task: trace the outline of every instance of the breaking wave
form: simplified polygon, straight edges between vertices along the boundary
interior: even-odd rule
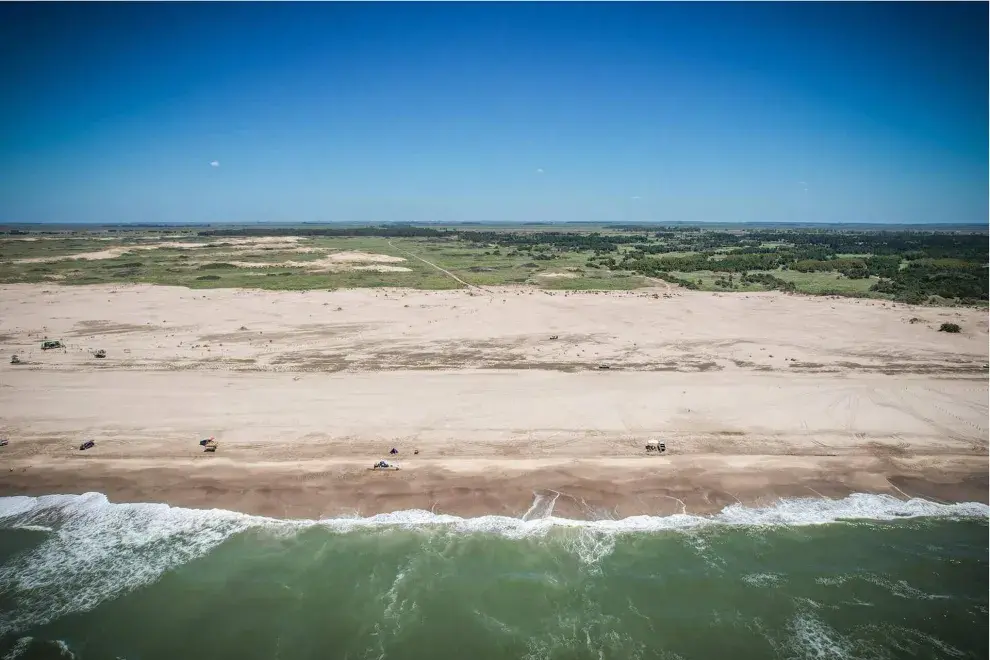
[[[436,528],[453,532],[493,534],[511,538],[542,536],[558,529],[574,529],[575,533],[565,535],[564,544],[590,564],[611,553],[617,535],[692,530],[714,526],[808,526],[848,520],[887,520],[924,517],[957,518],[990,518],[990,507],[980,503],[941,504],[919,499],[904,501],[886,495],[854,494],[838,501],[819,498],[783,499],[769,507],[750,507],[734,504],[713,515],[635,516],[619,520],[574,520],[553,517],[553,500],[539,494],[525,517],[485,516],[470,518],[413,510],[371,516],[314,520],[279,520],[223,510],[192,510],[160,504],[115,504],[99,493],[0,498],[0,529],[43,532],[42,542],[0,567],[0,593],[17,601],[16,610],[0,618],[0,635],[50,621],[72,612],[88,611],[104,601],[158,580],[164,573],[206,554],[236,534],[256,529],[288,534],[319,527],[337,534],[384,528],[409,529]]]

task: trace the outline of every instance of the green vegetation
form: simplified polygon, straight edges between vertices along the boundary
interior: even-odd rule
[[[797,271],[781,270],[774,273],[775,276],[784,281],[791,284],[794,288],[789,290],[816,295],[832,295],[862,297],[869,297],[871,286],[877,282],[877,278],[849,278],[838,272],[833,271],[804,273]]]
[[[987,299],[988,273],[985,265],[960,261],[950,262],[946,260],[920,260],[909,263],[890,277],[879,281],[870,290],[892,294],[896,299],[912,303],[922,303],[932,296],[969,302]]]
[[[360,287],[460,288],[460,280],[474,286],[526,285],[559,290],[611,290],[653,285],[659,280],[690,289],[727,292],[778,291],[820,295],[866,296],[915,303],[985,304],[988,297],[986,234],[957,232],[840,230],[819,228],[703,228],[695,226],[531,225],[482,226],[478,225],[438,226],[387,225],[373,226],[265,226],[209,228],[110,228],[98,232],[13,230],[0,237],[0,282],[57,282],[67,284],[138,282],[203,288],[232,287],[297,290]]]
[[[942,323],[939,329],[940,332],[954,333],[958,333],[961,331],[961,327],[958,324],[946,322],[947,323]]]
[[[987,260],[987,240],[984,234],[968,233],[806,230],[703,231],[697,228],[666,228],[653,232],[650,242],[634,244],[617,259],[611,255],[598,257],[598,261],[610,268],[619,268],[704,290],[751,290],[751,285],[805,293],[883,297],[916,304],[925,303],[935,296],[965,304],[986,303],[988,295]]]
[[[778,289],[784,291],[791,292],[796,291],[796,283],[792,280],[785,280],[768,273],[756,272],[758,273],[743,273],[740,278],[741,284],[759,284],[769,289]],[[731,278],[729,282],[731,286]]]

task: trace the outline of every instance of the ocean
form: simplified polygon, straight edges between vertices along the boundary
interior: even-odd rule
[[[282,521],[219,510],[190,510],[159,504],[114,504],[98,493],[84,495],[0,498],[0,658],[113,660],[240,659],[624,659],[871,658],[988,658],[988,506],[977,503],[947,505],[875,495],[853,495],[841,500],[790,499],[764,509],[733,505],[712,516],[635,517],[622,520],[577,521],[553,518],[551,505],[538,499],[523,519],[492,516],[466,519],[414,510],[351,520]]]

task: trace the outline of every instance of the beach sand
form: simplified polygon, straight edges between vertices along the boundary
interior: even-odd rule
[[[199,508],[217,507],[280,517],[313,518],[419,508],[462,515],[545,515],[581,518],[715,511],[733,503],[769,504],[781,496],[838,497],[859,491],[946,501],[988,501],[988,330],[985,310],[922,308],[878,301],[780,294],[709,294],[668,288],[606,293],[549,292],[530,288],[459,291],[365,290],[282,292],[131,286],[7,285],[0,287],[0,430],[11,442],[0,450],[0,495],[103,492],[113,501],[159,501]],[[401,471],[382,473],[368,470],[394,446]],[[197,441],[212,435],[221,444],[217,454],[205,454]],[[62,339],[67,349],[41,352],[43,337]],[[947,320],[963,326],[958,336],[936,331]],[[646,454],[647,442],[666,442],[665,455]],[[77,446],[88,438],[97,446],[82,453]],[[7,364],[13,353],[24,363]]]

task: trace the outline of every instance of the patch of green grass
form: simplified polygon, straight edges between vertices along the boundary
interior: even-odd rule
[[[584,270],[591,252],[548,252],[554,257],[550,259],[539,258],[543,251],[529,251],[511,247],[494,248],[465,242],[433,239],[393,239],[394,245],[453,273],[466,282],[478,286],[492,286],[515,285],[539,280],[533,277],[542,272],[558,272],[573,269]],[[406,256],[410,262],[415,261],[404,252],[399,252],[399,256]]]
[[[851,279],[833,271],[826,271],[804,273],[788,270],[779,270],[769,273],[780,279],[794,283],[798,292],[820,295],[830,294],[839,295],[857,294],[862,295],[869,294],[870,287],[878,281],[878,277],[872,277],[860,279]]]
[[[836,272],[814,272],[804,273],[786,270],[774,270],[772,271],[750,271],[754,273],[767,273],[781,280],[793,282],[798,293],[818,295],[866,295],[883,297],[868,290],[877,282],[878,278],[853,279],[847,278]],[[717,285],[715,281],[727,279],[728,273],[708,271],[698,271],[694,272],[671,272],[676,277],[697,283],[700,291],[720,291],[751,292],[768,290],[767,286],[757,283],[741,283],[739,273],[733,273],[732,288]]]
[[[321,289],[401,287],[424,289],[445,289],[458,288],[462,286],[442,273],[421,271],[379,273],[374,271],[346,271],[334,273],[316,273],[300,269],[288,270],[281,268],[240,268],[232,271],[220,271],[219,279],[205,282],[192,278],[180,278],[173,282],[154,281],[150,283],[164,283],[177,284],[194,288],[253,288],[269,290],[317,290]]]
[[[236,261],[251,263],[261,263],[282,264],[288,262],[301,262],[318,260],[326,257],[328,253],[320,252],[286,252],[273,250],[265,251],[232,251],[223,255],[224,258]]]
[[[314,237],[295,243],[299,247],[318,248],[337,251],[356,251],[404,257],[398,250],[390,245],[390,241],[399,246],[401,239],[389,239],[382,237]]]
[[[105,241],[92,238],[69,238],[65,239],[55,238],[40,238],[34,241],[7,239],[0,240],[0,261],[34,258],[47,258],[67,256],[83,253],[100,251],[113,247],[119,247],[124,244],[119,241]]]

